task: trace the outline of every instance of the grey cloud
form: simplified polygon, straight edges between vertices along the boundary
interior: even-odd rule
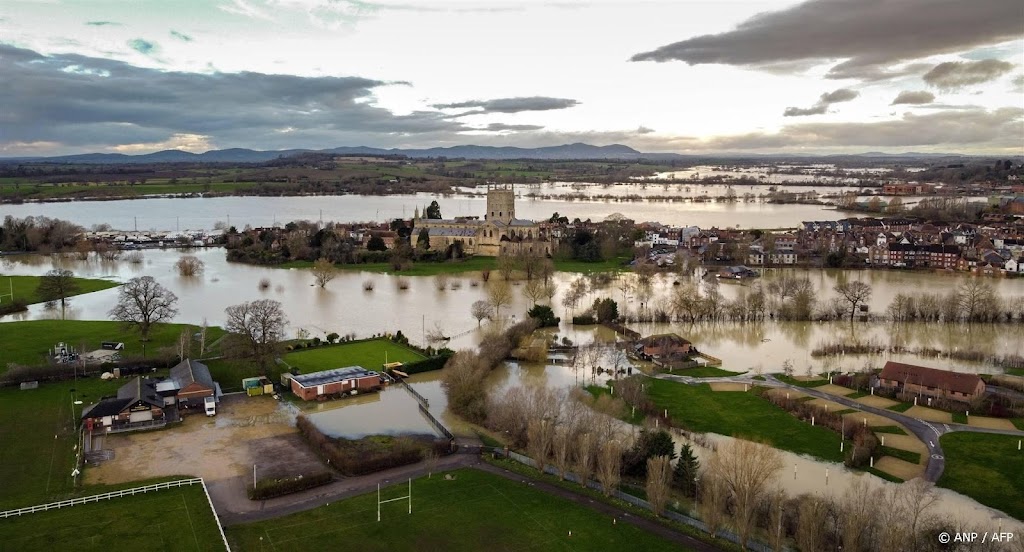
[[[891,105],[906,104],[930,104],[935,100],[935,96],[933,93],[926,91],[901,91],[893,101]]]
[[[1012,80],[1012,84],[1014,85],[1014,91],[1020,92],[1024,92],[1024,75],[1019,75]]]
[[[157,52],[158,46],[154,43],[143,39],[137,38],[128,41],[128,46],[132,49],[144,55],[150,55]]]
[[[816,104],[811,107],[807,108],[787,107],[783,115],[787,117],[817,115],[826,113],[828,108],[832,104],[850,101],[859,96],[859,92],[849,89],[841,88],[831,92],[823,93]]]
[[[1010,71],[1013,67],[1012,63],[994,59],[984,59],[986,60],[963,62],[946,62],[938,64],[921,77],[928,85],[944,90],[954,90],[967,86],[987,82],[995,79]]]
[[[534,96],[536,97],[526,97],[504,98],[485,100],[473,100],[444,104],[435,104],[431,107],[442,109],[462,109],[469,108],[474,110],[468,114],[494,113],[514,113],[530,111],[544,111],[570,108],[579,104],[577,100],[572,99]]]
[[[1019,138],[1024,132],[1024,108],[1007,107],[988,111],[981,109],[945,111],[923,115],[908,113],[895,120],[861,123],[805,123],[787,126],[773,134],[757,132],[734,136],[712,138],[698,143],[700,148],[716,150],[775,149],[842,147],[903,147],[948,145],[953,148],[975,144],[988,144],[1001,147],[1019,147]]]
[[[758,14],[739,24],[735,29],[718,34],[698,36],[634,55],[632,61],[683,61],[689,64],[723,64],[745,66],[757,66],[809,60],[846,60],[832,68],[829,77],[848,78],[860,75],[884,73],[893,63],[1012,40],[1022,35],[1019,0],[938,1],[934,0],[810,0],[782,10]]]
[[[637,128],[635,132],[638,134],[650,134],[655,132],[655,130],[651,128],[642,125]]]
[[[207,135],[213,144],[258,148],[325,147],[344,144],[397,145],[407,139],[449,139],[470,128],[437,111],[419,111],[399,116],[372,104],[373,89],[393,83],[357,77],[304,77],[246,72],[203,74],[165,71],[136,67],[123,62],[69,54],[44,56],[32,51],[0,44],[0,97],[4,98],[5,109],[0,110],[0,148],[5,143],[59,142],[66,151],[85,148],[102,148],[122,144],[160,142],[175,134]]]
[[[787,107],[784,112],[784,117],[802,116],[817,115],[826,113],[828,105],[826,104],[817,104],[809,108]]]
[[[192,42],[193,38],[187,34],[174,30],[170,30],[170,35],[180,40],[187,42]]]
[[[514,131],[518,132],[525,131],[533,131],[543,129],[544,127],[540,125],[518,124],[490,123],[485,130],[490,131]]]
[[[110,21],[89,21],[84,24],[90,26],[121,26],[121,23]]]

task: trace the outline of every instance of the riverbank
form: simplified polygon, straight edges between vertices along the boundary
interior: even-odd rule
[[[404,276],[435,276],[441,274],[456,274],[489,271],[493,273],[498,270],[496,257],[476,256],[461,260],[437,262],[412,262],[408,268],[397,270],[389,263],[335,264],[335,268],[342,271],[363,272]],[[553,260],[555,270],[559,272],[584,273],[629,271],[628,261],[625,257],[594,262],[558,259]],[[277,265],[265,265],[271,268],[300,269],[312,268],[314,263],[310,261],[290,261]],[[495,273],[491,277],[500,277]]]
[[[0,314],[6,314],[23,310],[27,305],[43,303],[46,299],[38,293],[38,288],[43,276],[11,276],[0,274]],[[68,300],[72,297],[119,286],[118,282],[103,279],[81,278],[75,277],[67,288],[69,291],[67,295]]]

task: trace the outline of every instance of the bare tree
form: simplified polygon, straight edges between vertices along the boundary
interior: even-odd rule
[[[277,353],[288,322],[280,302],[267,298],[230,306],[226,309],[227,321],[225,329],[232,334],[231,338],[239,343],[256,362],[265,373],[273,357]]]
[[[150,276],[145,276],[132,279],[120,287],[118,302],[109,314],[113,320],[119,321],[139,330],[143,341],[148,340],[150,329],[154,324],[171,320],[178,312],[174,305],[178,302],[176,295],[162,286]]]
[[[505,306],[511,303],[512,297],[512,291],[510,286],[506,280],[489,282],[487,293],[488,293],[488,300],[495,313],[495,318],[500,320],[500,309]]]
[[[623,451],[623,446],[621,442],[615,439],[609,439],[599,445],[599,450],[597,458],[597,475],[605,496],[610,496],[617,488],[621,479],[621,474]]]
[[[204,262],[192,255],[184,255],[175,264],[175,266],[181,276],[186,277],[194,277],[202,274],[205,268]]]
[[[575,446],[572,428],[560,424],[555,431],[552,452],[552,463],[558,472],[559,480],[564,480],[566,472],[569,470],[572,462],[572,451]]]
[[[178,338],[178,355],[180,361],[190,357],[191,349],[191,334],[188,329],[183,329]]]
[[[825,498],[812,495],[803,495],[798,511],[799,520],[796,531],[796,542],[800,550],[824,550],[828,534],[829,505]]]
[[[550,457],[554,440],[555,426],[554,421],[547,419],[533,419],[528,422],[527,435],[528,433],[527,450],[530,456],[534,461],[537,469],[543,473]]]
[[[438,453],[431,447],[424,451],[423,455],[423,459],[428,471],[428,478],[432,477],[432,473],[436,468],[438,463],[439,457]]]
[[[491,317],[492,310],[490,303],[482,300],[477,300],[471,306],[471,314],[478,322],[478,328],[483,320]]]
[[[506,281],[511,279],[519,263],[515,256],[508,253],[500,253],[497,259],[497,269],[501,276]]]
[[[534,304],[538,304],[546,295],[546,284],[541,279],[529,279],[523,287],[523,294]]]
[[[115,261],[121,256],[121,250],[112,246],[105,242],[97,242],[94,246],[94,250],[101,260],[108,261]]]
[[[449,275],[443,273],[435,276],[435,286],[438,291],[445,291],[447,288],[450,280]]]
[[[40,279],[35,293],[44,301],[60,301],[62,319],[64,319],[66,314],[66,302],[67,298],[73,295],[80,289],[72,271],[64,269],[53,269],[44,274]]]
[[[579,436],[573,449],[574,463],[574,468],[577,475],[582,486],[586,487],[594,472],[596,460],[595,458],[597,446],[594,433],[589,431],[583,431]]]
[[[320,258],[313,263],[312,272],[315,282],[319,287],[324,288],[332,280],[336,277],[337,272],[333,263],[328,259],[324,258]]]
[[[845,282],[836,285],[834,289],[841,297],[848,306],[849,318],[852,322],[859,306],[868,302],[872,294],[872,289],[870,285],[866,283],[857,281]]]
[[[964,319],[970,322],[985,318],[995,307],[995,294],[991,285],[976,278],[965,280],[957,289],[956,294],[957,302],[960,312]]]
[[[782,489],[778,488],[766,495],[765,501],[768,517],[768,523],[767,530],[768,542],[773,551],[780,552],[784,551],[785,537],[785,533],[783,527],[785,516],[786,494]]]
[[[698,511],[712,537],[716,537],[725,520],[725,510],[728,500],[728,489],[720,477],[710,469],[706,469],[700,480],[698,488]]]
[[[875,493],[872,487],[863,478],[859,478],[847,488],[839,505],[841,512],[838,518],[840,525],[839,530],[842,541],[843,549],[852,552],[868,549],[871,543],[875,542],[874,536],[877,505],[875,499]]]
[[[575,310],[576,307],[589,291],[587,280],[581,277],[570,283],[569,287],[563,298],[563,306],[571,312]]]
[[[83,261],[87,261],[93,249],[92,245],[87,239],[82,239],[75,244],[75,255],[77,259]]]
[[[717,475],[728,490],[732,498],[735,523],[741,546],[745,548],[754,527],[754,521],[758,506],[783,464],[778,450],[766,445],[741,439],[734,439],[727,443],[719,445],[716,452],[711,456],[709,469]]]
[[[929,522],[929,512],[939,500],[939,496],[934,493],[933,484],[921,478],[916,478],[899,485],[900,498],[904,505],[903,509],[905,513],[904,522],[910,536],[912,549],[919,549],[919,538],[922,527]]]
[[[670,457],[662,455],[652,457],[647,459],[647,478],[645,487],[647,499],[655,515],[661,515],[669,498],[672,478],[672,466]]]
[[[206,345],[208,329],[208,323],[206,318],[204,317],[201,327],[200,332],[200,356],[205,355],[206,349]]]

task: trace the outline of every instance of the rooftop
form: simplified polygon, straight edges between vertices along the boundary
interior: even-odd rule
[[[370,376],[376,376],[377,373],[366,369],[360,366],[350,366],[306,374],[296,375],[291,378],[301,386],[306,388]]]

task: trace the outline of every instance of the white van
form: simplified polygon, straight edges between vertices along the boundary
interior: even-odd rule
[[[216,399],[212,396],[208,396],[210,397],[205,397],[204,401],[205,411],[206,415],[211,417],[216,415]]]

